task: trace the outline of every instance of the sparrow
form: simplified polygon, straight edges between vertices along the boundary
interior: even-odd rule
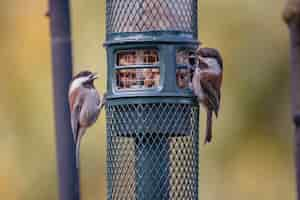
[[[196,50],[195,54],[190,56],[190,65],[194,66],[193,73],[191,78],[191,82],[190,86],[194,93],[197,98],[198,102],[205,107],[207,113],[206,128],[206,134],[204,143],[210,143],[212,139],[212,124],[213,112],[217,119],[220,106],[221,93],[221,89],[223,74],[223,63],[222,58],[218,50],[213,48],[201,47]]]
[[[100,95],[96,89],[94,85],[94,80],[98,78],[97,74],[89,71],[82,71],[74,76],[71,81],[68,94],[69,105],[71,118],[71,124],[74,142],[76,146],[76,167],[79,168],[79,164],[80,142],[82,137],[85,133],[87,128],[95,123],[99,115],[101,110],[105,104],[105,95]]]

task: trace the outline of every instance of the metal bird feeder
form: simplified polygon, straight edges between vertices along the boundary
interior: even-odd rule
[[[107,173],[108,189],[107,200],[123,199],[150,200],[172,199],[181,200],[198,199],[198,136],[199,108],[192,92],[188,87],[189,77],[188,62],[189,54],[198,47],[197,34],[197,0],[106,0],[106,41],[108,69],[106,114],[107,120]]]

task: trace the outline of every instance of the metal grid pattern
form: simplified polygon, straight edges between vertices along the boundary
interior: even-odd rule
[[[114,105],[107,105],[106,109],[107,123],[107,156],[108,200],[115,200],[124,199],[135,200],[159,200],[163,199],[182,200],[198,200],[198,118],[199,110],[198,106],[182,104],[155,103],[157,104],[136,104]]]
[[[107,33],[134,32],[161,31],[178,31],[194,33],[195,36],[197,32],[197,0],[107,0],[106,11],[106,25]]]

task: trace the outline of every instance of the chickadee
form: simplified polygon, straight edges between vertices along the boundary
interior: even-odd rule
[[[100,112],[103,107],[105,103],[105,97],[100,95],[95,88],[94,84],[94,80],[98,78],[96,74],[89,71],[83,71],[74,76],[70,84],[68,96],[69,98],[69,104],[71,116],[71,123],[73,135],[74,142],[76,145],[76,165],[79,169],[79,164],[80,142],[83,135],[84,135],[87,128],[94,124],[98,117]]]
[[[195,63],[190,63],[191,65],[195,64],[194,72],[192,78],[191,88],[196,96],[200,104],[201,104],[205,107],[207,112],[206,133],[204,144],[211,142],[212,136],[212,116],[214,111],[217,118],[220,105],[221,91],[222,78],[223,74],[223,63],[222,58],[218,50],[211,48],[198,48],[195,54]],[[193,56],[191,56],[191,60],[193,60]]]

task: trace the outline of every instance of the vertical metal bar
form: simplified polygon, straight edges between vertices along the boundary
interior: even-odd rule
[[[170,180],[169,171],[169,145],[167,139],[162,139],[157,143],[153,143],[145,138],[146,141],[142,141],[136,138],[136,151],[135,149],[137,159],[135,164],[136,170],[136,200],[153,200],[151,199],[160,200],[165,200],[169,199],[169,178]]]
[[[193,32],[195,39],[198,39],[198,0],[194,0],[192,3],[192,9],[193,9],[192,14],[192,18],[193,30],[194,28]]]
[[[49,0],[49,11],[51,34],[53,77],[54,98],[55,116],[56,140],[57,166],[59,181],[59,200],[80,200],[79,183],[79,174],[76,168],[75,159],[75,149],[71,131],[69,110],[68,103],[68,87],[72,77],[72,45],[71,36],[70,17],[69,0]]]
[[[176,90],[177,86],[176,84],[169,84],[172,83],[176,83],[176,67],[173,66],[176,66],[176,47],[173,46],[175,45],[161,45],[160,54],[161,60],[163,60],[163,62],[161,64],[161,74],[163,74],[163,78],[162,83],[163,81],[163,86],[164,90],[168,92],[169,91]]]
[[[290,36],[290,42],[291,48],[290,52],[291,67],[290,72],[291,70],[291,92],[292,112],[294,124],[295,156],[296,177],[297,191],[297,199],[300,200],[300,91],[300,78],[299,80],[300,74],[300,38],[300,24],[298,20],[300,18],[296,18],[298,19],[289,24]],[[294,16],[300,16],[300,14],[296,15]]]
[[[194,122],[192,122],[194,130],[194,142],[193,153],[196,167],[195,168],[195,172],[194,189],[195,193],[194,196],[195,200],[198,200],[199,198],[199,161],[199,133],[200,135],[199,129],[200,123],[199,125],[200,117],[199,115],[200,109],[199,105],[198,108],[194,110],[194,112],[192,118],[196,117]]]

